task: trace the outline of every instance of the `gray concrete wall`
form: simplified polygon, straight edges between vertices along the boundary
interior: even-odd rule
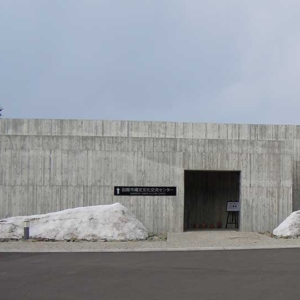
[[[183,230],[184,214],[184,170],[216,170],[241,171],[241,231],[270,231],[295,209],[300,209],[299,193],[300,189],[299,169],[300,165],[300,127],[283,125],[250,125],[144,122],[72,120],[21,120],[1,119],[0,124],[0,217],[41,213],[72,207],[120,202],[126,206],[143,222],[150,232],[179,232]],[[178,195],[174,197],[113,197],[113,185],[170,185],[178,187]]]

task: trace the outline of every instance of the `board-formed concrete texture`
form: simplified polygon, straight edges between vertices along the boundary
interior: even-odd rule
[[[76,207],[119,202],[131,210],[151,233],[182,232],[184,220],[184,170],[231,171],[240,171],[240,231],[271,231],[293,211],[300,209],[300,126],[280,125],[212,124],[192,123],[115,121],[63,120],[4,119],[0,121],[0,218],[21,215],[41,214]],[[113,187],[118,186],[177,186],[177,196],[132,196],[114,196]]]

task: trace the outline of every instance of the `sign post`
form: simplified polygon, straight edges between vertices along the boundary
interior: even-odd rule
[[[227,219],[225,228],[227,228],[228,224],[232,224],[235,225],[235,228],[238,228],[239,216],[240,207],[240,203],[236,201],[237,202],[227,202],[227,210],[228,214],[227,215]]]

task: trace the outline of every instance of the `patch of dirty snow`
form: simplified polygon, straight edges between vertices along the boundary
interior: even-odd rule
[[[80,240],[105,240],[109,241],[132,240],[143,240],[148,238],[148,232],[142,223],[136,219],[134,215],[125,207],[118,203],[108,205],[104,205],[81,207],[46,214],[14,217],[0,220],[0,238],[21,239],[24,234],[24,224],[25,220],[29,220],[30,233],[30,237],[36,239],[65,240],[69,240],[73,239]]]
[[[291,214],[291,215],[286,218],[275,230],[274,228],[273,234],[279,237],[295,237],[300,236],[300,211],[296,211],[292,213]]]

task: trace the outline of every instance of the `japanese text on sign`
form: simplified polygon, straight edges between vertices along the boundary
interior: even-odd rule
[[[135,196],[133,195],[140,196],[176,196],[177,191],[176,187],[133,187],[115,186],[114,189],[114,195],[117,196]]]
[[[240,211],[240,203],[238,202],[227,202],[227,212],[234,211]]]

